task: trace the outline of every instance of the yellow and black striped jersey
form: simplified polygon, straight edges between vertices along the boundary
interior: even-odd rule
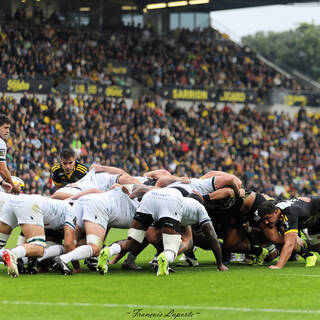
[[[74,170],[69,174],[70,175],[66,174],[62,168],[61,163],[58,163],[51,168],[51,177],[55,185],[60,188],[70,183],[73,183],[81,179],[88,172],[88,168],[84,165],[77,161],[76,160]]]

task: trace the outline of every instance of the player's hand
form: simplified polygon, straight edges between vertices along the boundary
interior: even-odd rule
[[[185,184],[188,184],[192,181],[187,177],[181,177],[180,179],[180,183],[181,182]]]
[[[21,190],[20,192],[20,185],[16,186],[17,185],[10,185],[12,186],[11,193],[16,194],[20,194]]]
[[[129,196],[130,194],[130,193],[127,187],[126,186],[122,186],[121,188],[122,192],[123,192]]]
[[[81,268],[73,268],[72,274],[73,272],[74,274],[77,273],[81,273]]]
[[[217,271],[229,271],[228,267],[226,267],[226,266],[222,264],[222,265],[218,267]]]
[[[270,267],[269,265],[269,269],[281,269],[281,267],[279,267],[276,265],[271,265]]]
[[[3,181],[2,184],[2,186],[7,193],[10,193],[12,190],[12,185],[8,183],[5,181]]]

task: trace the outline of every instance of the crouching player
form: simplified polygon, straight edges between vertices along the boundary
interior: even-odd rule
[[[53,229],[64,228],[64,247],[66,251],[70,251],[74,249],[74,215],[72,207],[66,202],[47,198],[40,195],[20,195],[18,196],[12,196],[5,201],[1,209],[0,220],[0,227],[1,245],[4,246],[12,230],[19,224],[26,239],[25,243],[11,250],[7,249],[2,251],[2,260],[6,263],[8,272],[13,277],[18,277],[17,259],[25,257],[41,257],[44,255],[46,246],[44,225],[48,226]]]
[[[89,194],[82,197],[74,204],[74,208],[77,218],[77,234],[82,234],[84,230],[86,237],[86,244],[80,246],[68,253],[64,254],[53,259],[63,275],[70,275],[71,271],[68,266],[69,262],[90,258],[94,256],[98,256],[108,229],[112,228],[117,228],[128,229],[136,211],[138,204],[136,200],[131,200],[125,191],[118,187],[113,190],[101,193],[98,189],[95,193]]]
[[[169,264],[173,262],[176,258],[181,244],[181,237],[180,230],[184,201],[185,199],[180,190],[173,188],[164,188],[162,189],[155,189],[148,192],[144,195],[135,215],[128,233],[128,238],[125,240],[121,240],[102,250],[99,257],[98,269],[102,275],[108,272],[108,262],[110,257],[114,255],[132,250],[136,248],[143,242],[147,230],[153,222],[157,222],[160,227],[160,231],[162,238],[164,251],[158,257],[158,267],[157,276],[169,275]]]
[[[213,252],[216,259],[217,267],[217,271],[226,271],[229,269],[222,264],[222,257],[220,244],[211,220],[203,204],[203,200],[198,194],[192,194],[184,198],[183,201],[182,216],[181,225],[185,231],[182,234],[182,242],[179,249],[178,255],[184,252],[193,248],[193,241],[192,234],[191,225],[197,225],[204,234],[206,236],[206,240],[210,248]],[[160,230],[150,227],[147,232],[147,240],[156,246],[156,248],[159,243],[161,238]]]

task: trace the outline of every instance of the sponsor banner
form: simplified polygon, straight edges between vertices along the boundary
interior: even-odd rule
[[[111,75],[126,76],[130,75],[130,68],[129,64],[114,62],[108,62],[107,65],[107,70]]]
[[[160,89],[160,95],[164,98],[168,99],[196,101],[226,102],[245,103],[256,103],[257,99],[257,92],[253,90],[224,90],[206,89],[202,87],[195,87],[169,86],[165,86]]]
[[[271,103],[274,104],[284,104],[290,106],[297,106],[302,107],[307,106],[316,107],[320,106],[320,94],[318,93],[309,92],[303,91],[294,91],[288,90],[274,89],[273,91],[272,89],[271,99]]]
[[[109,85],[105,85],[98,83],[86,83],[82,82],[72,81],[70,85],[69,86],[69,92],[71,93],[87,95],[102,95],[108,97],[121,97],[130,98],[131,96],[131,88],[125,86]]]
[[[24,79],[0,79],[0,91],[4,92],[17,93],[26,92],[30,93],[47,94],[51,93],[52,87],[52,81],[50,80],[44,80]]]
[[[257,101],[257,91],[253,90],[218,90],[217,92],[217,96],[215,101],[220,102],[225,102],[244,103],[256,103]]]

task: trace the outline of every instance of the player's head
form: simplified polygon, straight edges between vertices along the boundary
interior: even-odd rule
[[[0,137],[5,140],[7,140],[10,133],[10,127],[11,125],[10,120],[7,115],[3,114],[0,114]]]
[[[71,149],[63,149],[60,155],[61,160],[61,164],[63,171],[67,174],[69,174],[74,170],[75,166],[76,156],[75,152]]]
[[[258,213],[261,218],[266,225],[271,228],[275,225],[279,218],[280,212],[279,208],[274,205],[275,204],[270,201],[266,201],[262,203],[258,209]]]
[[[11,177],[14,184],[18,187],[20,191],[23,191],[25,187],[24,181],[20,178],[15,176],[13,176]]]

